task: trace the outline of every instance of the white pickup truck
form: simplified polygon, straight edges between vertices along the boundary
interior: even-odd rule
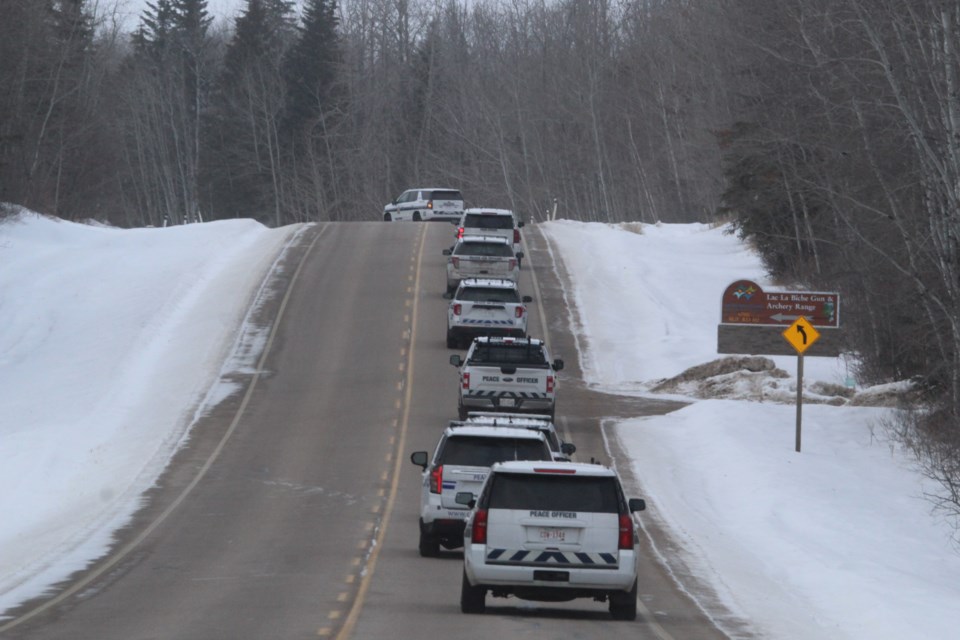
[[[459,355],[450,355],[450,363],[460,370],[458,413],[461,420],[465,420],[469,412],[480,410],[547,414],[553,420],[555,412],[557,385],[556,373],[564,367],[561,359],[551,360],[545,343],[537,338],[475,337],[464,359]]]

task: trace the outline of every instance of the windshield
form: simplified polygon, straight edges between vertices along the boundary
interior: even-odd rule
[[[503,257],[514,257],[512,251],[511,247],[504,243],[478,242],[464,242],[458,244],[453,254],[459,256]]]
[[[620,500],[615,478],[607,477],[565,475],[497,473],[492,480],[487,507],[491,509],[538,510],[607,513],[619,513]]]
[[[474,436],[452,436],[447,438],[437,464],[489,467],[495,463],[511,460],[550,460],[551,456],[545,442],[528,438],[505,438]]]
[[[463,301],[484,302],[511,303],[519,303],[521,298],[515,289],[477,287],[464,287],[460,292],[456,299]]]
[[[464,228],[497,229],[514,229],[514,223],[511,216],[497,215],[467,214],[463,223]]]

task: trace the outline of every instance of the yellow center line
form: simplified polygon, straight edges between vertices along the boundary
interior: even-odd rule
[[[373,548],[367,557],[362,579],[347,617],[336,637],[340,640],[351,637],[361,611],[374,574],[376,565],[389,525],[398,490],[402,456],[396,454],[393,468],[389,496],[387,500],[377,537]],[[421,228],[417,254],[413,302],[411,312],[411,330],[406,372],[407,381],[402,416],[396,450],[400,453],[404,450],[412,402],[412,383],[414,372],[414,358],[416,338],[416,323],[419,309],[417,293],[420,289],[423,248],[425,243],[426,225]]]

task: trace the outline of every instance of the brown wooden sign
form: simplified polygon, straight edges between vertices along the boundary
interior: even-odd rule
[[[787,327],[803,316],[812,326],[828,328],[838,328],[840,324],[839,319],[839,293],[787,291],[764,291],[757,283],[747,280],[739,280],[729,285],[723,293],[722,300],[721,323],[727,324]]]

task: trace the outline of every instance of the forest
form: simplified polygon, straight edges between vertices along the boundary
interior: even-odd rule
[[[250,217],[272,226],[301,222],[379,220],[383,205],[411,185],[461,188],[469,204],[511,208],[528,220],[542,220],[555,206],[559,217],[596,222],[726,222],[755,246],[779,283],[841,293],[844,340],[863,384],[910,379],[923,396],[890,425],[890,435],[914,451],[922,468],[943,490],[934,498],[942,508],[960,514],[960,6],[955,0],[305,0],[245,0],[233,20],[214,24],[205,0],[155,0],[128,31],[108,8],[85,0],[0,0],[0,200],[52,215],[130,227]]]

